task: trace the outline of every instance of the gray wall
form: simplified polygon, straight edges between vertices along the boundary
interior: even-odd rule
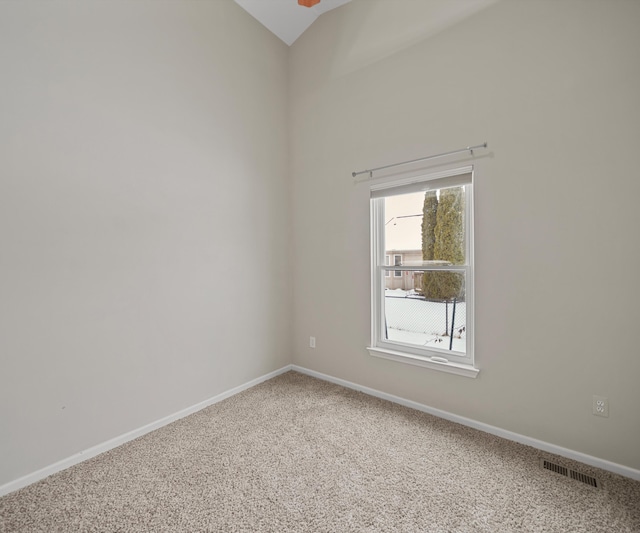
[[[640,80],[640,3],[621,0],[501,1],[454,25],[428,27],[431,2],[388,3],[383,0],[356,0],[321,17],[290,49],[290,123],[294,221],[294,363],[469,418],[640,470],[640,364],[638,335],[640,192],[637,168]],[[492,157],[485,159],[476,187],[476,352],[480,375],[474,380],[379,359],[368,356],[370,313],[368,185],[354,185],[350,172],[479,143],[489,140]],[[610,419],[591,415],[592,394],[610,397]],[[308,348],[310,334],[317,338],[317,349]]]
[[[640,78],[640,3],[621,0],[463,2],[358,0],[324,15],[289,49],[232,1],[72,1],[0,1],[0,485],[246,382],[290,362],[629,467],[640,469],[640,390],[636,383],[640,370],[636,337],[640,214],[635,207],[640,187],[634,167],[638,141]],[[477,379],[473,380],[369,357],[369,270],[368,187],[349,178],[352,171],[484,141],[492,144],[476,189]],[[610,397],[610,419],[591,416],[592,394]],[[308,349],[309,335],[317,336],[317,349]],[[463,19],[470,5],[480,12]]]
[[[0,1],[0,480],[2,484],[201,401],[290,363],[289,218],[286,119],[287,47],[232,1]]]

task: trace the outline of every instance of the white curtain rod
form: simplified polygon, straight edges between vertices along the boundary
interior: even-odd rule
[[[486,141],[485,143],[452,151],[429,156],[407,161],[401,162],[379,167],[373,169],[356,172],[352,172],[352,177],[355,177],[361,174],[368,173],[372,177],[373,172],[389,168],[423,161],[452,155],[464,152],[469,152],[472,156],[474,150],[482,148],[487,148],[488,144]]]

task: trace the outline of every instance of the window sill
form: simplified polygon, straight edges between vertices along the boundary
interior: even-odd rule
[[[423,367],[438,371],[445,372],[471,378],[475,378],[479,374],[479,369],[470,365],[466,365],[458,363],[437,361],[427,358],[406,353],[377,347],[367,347],[367,349],[372,356],[378,357],[399,362]]]

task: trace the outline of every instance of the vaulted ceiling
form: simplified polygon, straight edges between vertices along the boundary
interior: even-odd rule
[[[295,0],[234,0],[243,8],[288,45],[292,44],[321,14],[350,2],[352,0],[322,0],[310,7],[306,7]]]

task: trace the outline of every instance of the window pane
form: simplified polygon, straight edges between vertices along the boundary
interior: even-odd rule
[[[385,340],[400,342],[427,348],[437,348],[466,354],[466,321],[465,272],[434,271],[420,272],[402,271],[402,278],[412,278],[410,282],[406,281],[407,285],[412,285],[414,289],[406,290],[399,288],[385,290],[384,307],[385,326],[383,333]],[[445,294],[449,297],[443,298]]]
[[[401,266],[402,264],[402,256],[400,255],[394,255],[394,266]],[[397,277],[401,277],[403,272],[399,270],[395,270],[394,272],[394,276]]]
[[[385,244],[385,254],[396,257],[401,253],[403,265],[419,264],[424,261],[436,261],[440,264],[462,265],[466,263],[465,252],[466,245],[465,232],[465,185],[449,188],[385,197],[385,224],[384,228]],[[407,289],[414,287],[387,287]]]

